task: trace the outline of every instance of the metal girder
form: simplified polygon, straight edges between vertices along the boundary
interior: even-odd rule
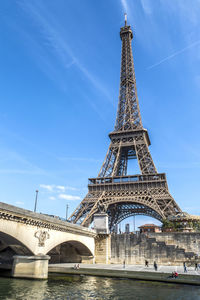
[[[117,205],[110,205],[109,210],[108,208],[109,222],[109,227],[111,231],[113,231],[115,227],[115,225],[119,224],[120,222],[129,217],[137,215],[144,215],[152,217],[160,221],[162,221],[162,218],[156,211],[149,207],[143,204],[139,203],[133,203],[123,202],[125,203],[120,203]]]

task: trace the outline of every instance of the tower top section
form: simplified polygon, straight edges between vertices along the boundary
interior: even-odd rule
[[[127,16],[125,13],[125,22],[124,26],[120,30],[120,35],[122,42],[121,64],[120,83],[120,87],[118,109],[117,116],[115,124],[115,131],[126,131],[142,129],[143,128],[142,123],[139,106],[137,94],[135,74],[133,59],[131,42],[133,37],[133,33],[130,26],[127,23]]]
[[[120,34],[121,40],[123,36],[126,35],[130,35],[131,40],[133,37],[133,33],[130,26],[128,25],[127,24],[127,15],[125,12],[125,23],[124,27],[122,27],[120,31]]]

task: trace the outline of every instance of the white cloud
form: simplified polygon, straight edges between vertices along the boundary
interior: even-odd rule
[[[57,189],[63,191],[65,191],[66,187],[65,189],[65,186],[58,185],[54,187]]]
[[[60,191],[65,192],[67,190],[74,190],[72,191],[79,190],[77,188],[69,186],[56,185],[55,187],[58,191],[59,193]]]
[[[40,187],[50,192],[52,192],[54,187],[53,185],[40,184]]]
[[[51,200],[55,200],[57,199],[53,196],[50,196],[49,199]]]
[[[74,187],[68,186],[66,186],[66,189],[69,190],[77,191],[78,189]]]
[[[80,200],[82,199],[78,196],[76,196],[65,194],[59,194],[59,198],[61,199],[70,200],[74,201],[72,200]]]
[[[52,184],[53,185],[47,184],[40,184],[40,188],[41,188],[47,191],[47,192],[51,192],[56,193],[65,192],[67,190],[73,190],[71,191],[79,190],[77,188],[69,186],[58,185]]]

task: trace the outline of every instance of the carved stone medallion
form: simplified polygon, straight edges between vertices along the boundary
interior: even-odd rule
[[[45,245],[45,241],[50,238],[50,236],[48,232],[44,230],[39,230],[35,232],[34,236],[37,238],[38,238],[38,246],[40,247],[44,247]]]

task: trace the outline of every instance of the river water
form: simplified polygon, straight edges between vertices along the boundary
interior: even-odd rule
[[[196,300],[200,299],[200,287],[195,286],[172,284],[166,284],[162,283],[120,279],[102,278],[98,277],[82,276],[51,275],[47,281],[39,281],[18,279],[6,278],[0,277],[0,299],[7,300],[5,299],[30,300],[49,300],[54,299],[58,300],[63,299],[71,300],[72,299],[83,300],[97,299],[99,300],[104,299],[121,300],[132,299],[136,300],[141,299],[149,300],[153,299],[160,300],[164,299],[175,300]]]

